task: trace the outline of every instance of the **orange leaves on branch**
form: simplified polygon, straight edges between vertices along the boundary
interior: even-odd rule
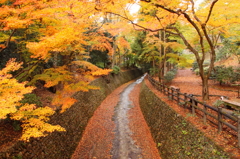
[[[0,3],[4,3],[9,0],[0,0]]]
[[[98,76],[107,75],[111,72],[112,72],[112,69],[100,69],[94,72],[92,72],[93,77],[94,76]]]
[[[62,93],[58,95],[53,99],[52,104],[59,108],[60,106],[61,108],[60,114],[61,113],[65,112],[68,108],[70,108],[76,101],[77,103],[77,100],[71,97],[68,96],[71,94],[63,94],[63,92],[60,92]],[[62,96],[64,95],[65,97]]]
[[[7,63],[5,69],[4,67],[1,71],[1,75],[0,73],[1,77],[4,77],[4,74],[6,77],[6,75],[10,76],[11,75],[7,73],[10,73],[8,72],[15,71],[21,68],[22,63],[14,62],[17,60],[15,59],[10,59]]]
[[[67,94],[70,93],[74,93],[80,91],[86,92],[90,90],[88,89],[98,89],[98,87],[93,86],[89,85],[89,82],[81,81],[78,82],[69,84],[64,86],[63,92]]]
[[[99,89],[98,87],[89,85],[89,82],[80,81],[78,82],[69,84],[65,84],[63,90],[57,92],[57,94],[54,98],[52,102],[52,104],[56,106],[57,107],[61,107],[61,111],[60,112],[62,113],[72,106],[77,100],[72,97],[71,96],[75,93],[79,91],[87,92],[88,91],[91,89]]]
[[[24,19],[22,20],[17,17],[9,17],[5,19],[6,26],[5,27],[9,29],[16,29],[25,28],[31,24],[32,23],[30,19]]]
[[[19,101],[22,99],[24,94],[32,92],[32,90],[35,88],[31,87],[25,87],[25,84],[27,83],[19,83],[16,79],[12,78],[12,75],[7,73],[11,72],[9,71],[14,71],[19,69],[21,67],[21,63],[19,63],[15,62],[15,59],[11,59],[7,64],[5,68],[0,71],[0,107],[1,105],[0,114],[0,119],[4,119],[6,118],[8,114],[13,113],[17,111],[17,106],[21,106],[20,105]]]
[[[18,120],[22,122],[23,134],[21,139],[27,141],[32,137],[36,137],[47,136],[46,132],[60,131],[64,131],[64,129],[58,125],[52,125],[47,123],[49,120],[49,116],[53,115],[54,111],[48,107],[37,108],[36,104],[30,104],[26,103],[24,104],[20,102],[24,97],[23,94],[31,93],[34,87],[26,87],[27,82],[20,83],[7,72],[18,70],[21,66],[21,63],[15,62],[15,59],[11,59],[7,64],[5,68],[0,71],[0,119],[6,119],[8,114],[12,120]]]
[[[101,33],[100,32],[96,35],[93,35],[91,38],[92,41],[90,42],[91,46],[91,50],[97,50],[104,51],[108,51],[108,54],[111,56],[113,53],[113,49],[111,44],[112,40],[112,39],[105,36]]]
[[[31,42],[27,44],[27,46],[29,50],[33,55],[31,56],[34,58],[38,58],[42,59],[47,60],[55,53],[62,54],[60,53],[69,54],[71,53],[71,51],[79,50],[81,51],[85,49],[81,46],[88,44],[82,39],[85,38],[81,29],[76,31],[76,28],[72,27],[66,27],[58,29],[49,26],[50,30],[46,29],[44,34],[50,36],[46,36],[42,38],[40,42]]]
[[[44,70],[44,72],[42,74],[36,75],[32,81],[32,82],[36,82],[38,80],[42,80],[46,82],[47,83],[43,86],[45,87],[51,87],[56,85],[60,82],[68,82],[72,80],[73,80],[72,77],[72,73],[68,71],[67,72],[67,67],[65,66],[61,66],[56,68],[51,68]]]
[[[49,117],[55,113],[51,108],[47,107],[42,107],[44,108],[38,108],[31,111],[20,112],[23,113],[24,113],[24,117],[22,119],[23,134],[21,138],[21,140],[27,141],[32,137],[37,138],[35,137],[40,137],[47,136],[48,134],[48,132],[59,131],[64,131],[66,130],[59,125],[52,125],[48,123],[47,123],[50,119]],[[14,120],[14,117],[13,118]]]
[[[77,102],[77,100],[73,98],[69,97],[65,98],[63,98],[62,101],[62,105],[60,113],[63,113],[64,112],[69,108],[76,102]]]
[[[89,69],[91,71],[95,71],[99,69],[98,67],[89,62],[83,60],[79,60],[77,61],[72,61],[71,64],[75,64],[76,65],[80,68],[82,68],[86,70]]]
[[[116,41],[117,45],[121,48],[130,49],[130,45],[127,40],[123,37],[119,37]]]
[[[80,66],[78,67],[85,69],[83,70],[88,70],[85,73],[87,75],[98,76],[110,74],[109,73],[113,70],[109,69],[102,69],[96,66],[89,62],[85,61],[80,61],[80,60],[78,61],[74,61],[71,63]],[[82,71],[83,75],[84,75],[84,74]]]

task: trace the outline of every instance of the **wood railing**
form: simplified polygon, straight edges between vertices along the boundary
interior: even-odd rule
[[[217,127],[219,134],[221,131],[225,131],[237,137],[238,141],[238,147],[240,147],[240,116],[234,115],[232,112],[222,108],[223,107],[214,107],[206,104],[194,98],[191,94],[183,93],[180,92],[180,89],[162,84],[155,80],[149,75],[148,74],[148,79],[154,87],[165,95],[170,99],[174,101],[181,107],[182,107],[187,110],[188,108],[193,115],[197,115],[203,118],[204,125],[208,122],[214,126]]]

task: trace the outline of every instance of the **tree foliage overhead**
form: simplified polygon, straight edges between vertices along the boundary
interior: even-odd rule
[[[22,104],[20,101],[24,98],[24,94],[31,93],[35,87],[31,86],[26,86],[26,82],[20,83],[17,79],[21,81],[28,79],[33,86],[36,81],[44,81],[46,88],[55,87],[59,88],[51,104],[60,107],[62,113],[78,100],[71,97],[76,91],[86,91],[97,88],[89,85],[89,81],[95,76],[107,75],[112,69],[102,69],[88,62],[90,49],[94,49],[102,51],[107,50],[111,55],[111,40],[104,36],[100,24],[97,22],[101,14],[95,8],[95,2],[90,2],[73,0],[69,1],[54,1],[56,0],[49,1],[7,0],[0,2],[1,11],[0,20],[0,54],[6,54],[14,44],[21,47],[14,48],[19,55],[18,61],[22,62],[22,68],[13,60],[7,63],[5,68],[1,70],[0,89],[1,94],[0,98],[1,104],[1,120],[9,117],[14,120],[18,120],[22,122],[23,134],[22,139],[27,141],[31,137],[36,137],[45,136],[46,132],[63,131],[64,129],[59,126],[55,126],[48,123],[49,118],[55,111],[51,108],[45,106],[41,107],[29,103]],[[3,61],[8,61],[12,56],[4,56]],[[30,75],[30,79],[25,77]],[[82,78],[78,79],[79,75]]]
[[[32,92],[35,87],[31,86],[40,81],[48,88],[54,87],[57,91],[51,103],[63,112],[78,100],[71,97],[76,91],[86,91],[97,88],[88,84],[94,77],[108,75],[112,70],[106,68],[114,68],[134,66],[143,66],[148,62],[160,72],[164,72],[167,62],[182,67],[187,67],[192,61],[189,55],[182,56],[182,50],[186,48],[194,55],[198,65],[203,84],[203,98],[208,99],[208,85],[207,81],[213,68],[217,53],[228,51],[239,58],[239,9],[240,1],[224,0],[206,0],[197,7],[196,0],[142,0],[138,2],[131,0],[104,0],[90,1],[68,0],[0,0],[0,58],[1,65],[0,78],[0,114],[1,119],[10,118],[21,121],[24,132],[22,139],[28,140],[30,137],[45,136],[44,132],[63,131],[61,127],[48,124],[49,118],[54,112],[50,107],[39,107],[33,104],[21,103],[24,95]],[[130,12],[132,4],[140,6],[140,11],[134,14]],[[208,72],[204,71],[204,63],[206,59],[210,61]],[[14,61],[9,59],[14,57],[18,58]]]

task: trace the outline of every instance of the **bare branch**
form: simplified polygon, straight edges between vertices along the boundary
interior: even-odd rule
[[[206,25],[210,18],[213,8],[216,3],[217,1],[218,3],[218,0],[214,0],[211,5],[209,12],[209,13],[205,22],[205,26]]]
[[[162,27],[163,27],[161,20],[156,14],[155,16],[157,20],[158,20]]]
[[[5,47],[0,49],[0,53],[4,51],[9,45],[12,37],[14,34],[16,30],[15,28],[10,35],[7,41],[6,41],[4,45],[5,45]]]
[[[194,8],[195,10],[194,5],[194,1],[192,0],[190,0],[192,4],[192,12],[195,19],[201,24],[201,23],[200,19],[196,16],[195,12]]]
[[[219,33],[216,38],[215,41],[214,48],[216,48],[217,44],[218,41],[220,37],[220,33]]]
[[[128,21],[135,26],[136,26],[143,29],[144,30],[152,32],[156,32],[162,30],[164,29],[155,29],[155,30],[147,28],[143,26],[139,25],[135,23],[130,19],[128,19],[128,18],[121,15],[117,13],[109,12],[106,13],[110,13],[116,15],[117,15],[122,18]],[[136,30],[137,30],[135,27],[133,28]]]

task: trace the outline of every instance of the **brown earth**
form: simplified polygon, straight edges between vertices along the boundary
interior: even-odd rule
[[[197,116],[189,116],[190,112],[185,110],[181,107],[180,107],[176,104],[177,103],[172,101],[167,98],[161,98],[163,101],[173,108],[176,112],[180,114],[184,117],[191,123],[194,125],[208,137],[212,139],[216,144],[222,147],[227,152],[228,152],[233,155],[235,159],[240,159],[240,150],[237,146],[237,140],[236,136],[230,134],[226,131],[230,131],[232,130],[227,130],[223,131],[219,134],[216,126],[210,123],[204,124],[202,118],[201,118]],[[192,94],[201,95],[202,88],[201,85],[201,81],[200,77],[195,75],[191,70],[187,69],[183,70],[178,70],[178,72],[175,79],[168,85],[171,85],[176,86],[180,88],[181,93],[185,93]],[[233,92],[233,90],[237,91],[237,88],[225,85],[226,86],[221,86],[217,83],[213,81],[209,81],[210,90],[209,88],[209,90],[211,95],[222,95],[230,97],[230,99],[233,99],[237,97],[237,92]],[[148,80],[145,80],[145,81],[147,85],[156,95],[160,97],[164,96],[164,94],[155,89]],[[207,102],[207,104],[212,105],[215,101],[219,99],[219,97],[211,97],[210,98]],[[201,97],[197,97],[199,98],[197,99],[201,101]]]
[[[94,158],[103,159],[112,158],[111,153],[112,145],[115,133],[114,132],[115,125],[113,120],[114,112],[114,108],[119,101],[120,95],[123,90],[133,81],[123,85],[115,90],[103,101],[90,120],[85,130],[82,138],[75,152],[72,157],[72,159],[87,159]],[[129,122],[130,128],[132,132],[132,137],[136,145],[140,147],[142,151],[142,158],[147,159],[151,158],[152,159],[160,159],[156,145],[153,140],[149,129],[145,121],[140,109],[138,101],[138,97],[139,93],[140,85],[137,85],[131,93],[130,96],[130,100],[132,101],[133,107],[128,113],[129,118],[130,118]]]
[[[72,158],[79,158],[80,154],[87,158],[111,158],[112,141],[114,137],[114,122],[111,120],[114,113],[114,107],[118,101],[120,93],[127,87],[128,84],[123,85],[117,89],[103,101],[94,114],[93,118],[89,122],[88,126],[87,126],[82,139],[79,144]],[[138,98],[140,85],[137,85],[130,95],[130,98],[134,104],[134,108],[129,111],[130,124],[130,129],[135,132],[132,136],[138,146],[145,149],[142,154],[144,158],[159,158],[157,148],[156,150],[156,145],[152,139],[149,128],[148,128],[139,107]],[[216,127],[209,124],[208,125],[204,125],[201,119],[196,116],[191,116],[186,119],[195,125],[200,130],[206,134],[210,138],[214,140],[220,146],[224,147],[225,151],[235,155],[235,158],[240,158],[240,149],[236,148],[236,138],[224,132],[218,133]],[[194,94],[201,95],[201,82],[200,77],[195,75],[189,70],[179,70],[177,75],[171,84],[172,85],[179,87],[182,93]],[[12,143],[7,141],[13,141],[20,137],[20,133],[13,131],[13,128],[4,123],[5,124],[0,124],[0,137],[1,151],[8,147]],[[209,81],[210,87],[210,95],[224,95],[230,97],[230,99],[237,97],[236,87],[226,86],[228,85],[221,86],[217,83],[213,81]],[[185,118],[190,113],[183,110],[176,104],[166,98],[161,98]],[[155,92],[160,97],[164,95],[158,91],[150,84],[148,80],[145,80],[146,84]],[[46,93],[36,92],[42,95],[45,103],[50,103]],[[214,103],[220,97],[211,97],[207,103],[210,104]],[[95,149],[97,146],[99,149]]]
[[[179,87],[181,92],[184,93],[190,94],[199,95],[197,98],[201,101],[202,99],[201,94],[202,96],[202,84],[200,76],[195,75],[190,69],[185,69],[181,70],[178,70],[178,72],[176,76],[170,85],[171,85]],[[238,95],[236,86],[224,85],[219,85],[219,83],[218,82],[213,80],[209,80],[209,94],[215,96],[210,96],[210,98],[206,103],[212,105],[216,100],[220,99],[220,96],[226,96],[230,98],[231,99],[236,99]]]

